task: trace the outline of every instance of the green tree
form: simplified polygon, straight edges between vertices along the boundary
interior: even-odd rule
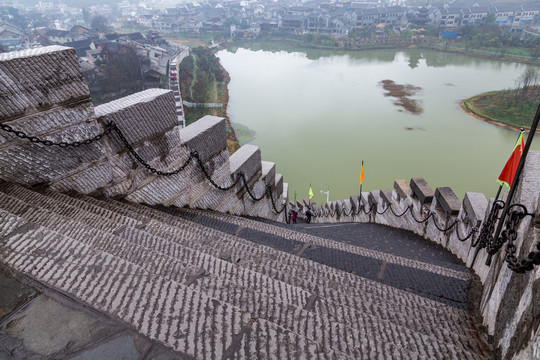
[[[91,24],[91,28],[101,33],[109,33],[113,30],[109,23],[106,17],[105,17],[101,15],[97,15],[92,18]]]

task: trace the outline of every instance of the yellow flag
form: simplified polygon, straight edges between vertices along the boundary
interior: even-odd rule
[[[360,177],[360,184],[364,183],[363,182],[364,175],[363,168],[363,160],[361,164]]]
[[[312,188],[310,183],[309,193],[308,193],[310,201],[312,199],[314,195],[313,194]]]

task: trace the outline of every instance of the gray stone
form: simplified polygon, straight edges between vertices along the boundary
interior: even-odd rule
[[[276,177],[275,168],[276,168],[275,163],[271,162],[263,161],[261,162],[262,170],[262,176],[264,180],[266,185],[269,185],[273,187],[275,184]]]
[[[403,199],[407,197],[409,192],[409,185],[406,181],[402,179],[399,179],[394,181],[394,188],[399,197]]]
[[[487,205],[488,204],[484,194],[480,193],[466,192],[464,197],[463,206],[469,220],[473,226],[480,227],[486,213]]]
[[[275,190],[276,196],[281,193],[283,193],[284,197],[287,197],[288,199],[288,183],[285,189],[285,185],[283,181],[283,175],[281,174],[276,174],[275,177]]]
[[[180,137],[182,145],[186,145],[189,151],[197,151],[202,161],[205,162],[226,148],[227,144],[225,135],[226,129],[225,119],[223,118],[208,115],[180,130]]]
[[[418,198],[422,204],[428,204],[432,202],[434,194],[433,190],[423,178],[412,178],[410,182],[410,188],[414,196]]]
[[[386,204],[390,204],[392,203],[391,198],[392,200],[392,195],[391,190],[387,189],[381,189],[380,192],[380,197]]]
[[[360,196],[358,195],[353,195],[349,197],[351,198],[350,199],[351,207],[354,212],[357,212],[359,208],[360,200]]]
[[[438,187],[435,192],[435,196],[438,203],[447,214],[454,215],[458,215],[461,205],[460,201],[450,187]]]
[[[80,348],[101,338],[110,331],[107,324],[101,323],[99,318],[64,306],[42,295],[33,300],[18,319],[12,321],[7,324],[7,334],[13,338],[20,339],[28,350],[46,357],[75,348]]]
[[[10,278],[0,272],[0,320],[16,309],[16,308],[35,296],[37,292],[33,289],[22,284],[18,281],[12,278]],[[3,238],[7,240],[7,236]]]
[[[137,348],[133,339],[131,336],[122,336],[109,341],[86,351],[70,359],[73,360],[94,360],[98,359],[119,360],[140,359],[141,354]]]
[[[248,186],[252,186],[254,182],[256,182],[260,176],[261,172],[261,155],[260,150],[257,146],[246,144],[230,156],[230,171],[232,179],[235,181],[239,173],[243,173]],[[244,183],[241,179],[236,186],[236,192],[241,194],[241,193],[244,188]]]
[[[369,192],[368,199],[369,206],[371,209],[371,206],[380,204],[379,203],[380,197],[379,191],[378,193],[376,190],[372,190],[374,191]]]

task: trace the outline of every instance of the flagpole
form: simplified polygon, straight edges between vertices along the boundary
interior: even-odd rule
[[[362,159],[361,168],[360,180],[359,197],[359,207],[363,206],[362,205],[362,193],[363,175],[363,165],[364,161]]]
[[[497,229],[495,233],[494,239],[497,240],[501,232],[503,224],[512,200],[514,194],[517,187],[519,183],[520,176],[525,164],[526,159],[528,152],[536,131],[540,118],[540,104],[537,109],[533,123],[530,129],[528,137],[522,154],[520,160],[518,167],[508,194],[504,209],[498,224]],[[489,266],[491,265],[492,255],[488,254],[485,265]]]
[[[492,208],[490,212],[494,210],[493,209],[495,203],[499,198],[500,195],[503,188],[503,184],[500,184],[500,185],[496,194]],[[480,250],[481,250],[479,246],[477,246],[472,260],[471,263],[471,267],[473,266],[476,260],[478,254]],[[525,129],[522,127],[520,130],[520,134],[517,139],[516,142],[519,141],[521,134]]]

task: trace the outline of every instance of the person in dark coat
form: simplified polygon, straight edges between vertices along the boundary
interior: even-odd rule
[[[313,214],[310,209],[308,209],[305,214],[306,216],[306,221],[308,224],[311,223],[311,219],[313,215]]]

